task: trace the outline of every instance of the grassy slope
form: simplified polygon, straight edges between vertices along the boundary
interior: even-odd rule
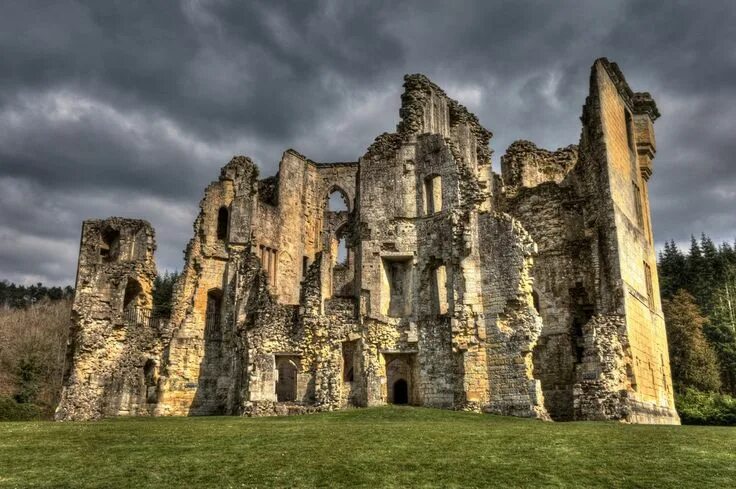
[[[736,487],[736,428],[635,426],[610,423],[555,423],[417,408],[388,407],[284,418],[135,418],[86,423],[25,422],[0,424],[0,487],[86,488],[91,487],[366,487],[523,487],[606,488],[633,487],[649,488]]]

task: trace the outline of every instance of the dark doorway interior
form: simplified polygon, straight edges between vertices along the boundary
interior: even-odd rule
[[[393,388],[393,404],[408,404],[408,386],[407,381],[403,379],[399,379],[394,383]]]
[[[277,357],[276,360],[278,376],[276,386],[277,402],[290,402],[296,400],[297,380],[297,367],[295,363],[292,359],[283,357]]]

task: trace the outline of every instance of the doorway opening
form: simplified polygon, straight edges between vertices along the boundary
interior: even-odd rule
[[[399,379],[394,383],[393,388],[393,404],[402,405],[408,404],[408,385],[407,381],[403,379]]]
[[[297,382],[298,368],[294,357],[288,356],[277,355],[275,359],[277,374],[277,378],[275,388],[278,402],[292,402],[296,400],[297,394]]]

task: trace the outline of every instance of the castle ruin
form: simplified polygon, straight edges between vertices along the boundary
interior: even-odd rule
[[[674,405],[666,336],[660,301],[647,188],[656,149],[653,124],[660,114],[650,94],[632,92],[616,64],[600,58],[592,66],[579,144],[550,152],[524,140],[513,143],[501,159],[501,175],[491,171],[490,134],[474,115],[422,75],[406,75],[397,131],[380,135],[357,162],[317,163],[293,150],[285,151],[276,176],[259,179],[257,166],[247,157],[234,157],[206,189],[174,294],[171,317],[157,317],[153,308],[155,232],[145,220],[113,218],[83,222],[67,369],[57,420],[79,420],[121,415],[275,415],[394,403],[469,410],[553,420],[617,420],[640,423],[680,423]],[[330,205],[336,194],[344,201],[341,209]]]

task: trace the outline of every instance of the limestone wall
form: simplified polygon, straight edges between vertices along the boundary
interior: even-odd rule
[[[145,221],[119,218],[83,222],[75,296],[72,312],[72,326],[67,352],[66,370],[61,398],[56,414],[56,420],[96,419],[104,416],[127,415],[145,415],[150,413],[156,400],[155,380],[158,375],[158,356],[161,350],[160,335],[165,325],[152,316],[151,288],[156,272],[153,256],[155,245],[153,228]]]
[[[599,59],[591,72],[591,91],[584,106],[581,144],[550,152],[523,140],[511,145],[502,160],[502,176],[491,172],[490,134],[471,113],[423,75],[406,75],[396,131],[380,135],[357,162],[317,163],[291,149],[284,152],[276,175],[258,180],[257,166],[246,157],[234,157],[205,191],[174,295],[172,317],[134,330],[123,318],[124,303],[139,311],[150,310],[150,289],[153,276],[153,233],[145,222],[116,219],[84,223],[69,369],[59,419],[79,419],[121,414],[187,415],[275,415],[394,403],[476,410],[546,419],[615,419],[638,422],[675,422],[646,188],[656,150],[652,123],[659,114],[649,94],[631,92],[615,64]],[[347,210],[330,209],[329,197],[335,191],[344,198]],[[346,243],[347,260],[339,260],[339,241]],[[127,285],[132,279],[138,284],[133,295]]]
[[[608,175],[615,215],[616,236],[626,316],[627,333],[632,355],[632,398],[638,403],[632,416],[637,419],[644,418],[653,422],[668,422],[677,421],[674,405],[664,323],[661,307],[656,269],[656,258],[652,240],[648,201],[645,200],[647,180],[652,168],[640,169],[637,147],[635,116],[639,108],[633,103],[633,96],[616,66],[605,61],[599,61],[593,66],[595,85],[590,88],[596,91],[600,105],[600,116],[609,171]],[[639,122],[639,140],[643,142],[641,132],[651,126]]]

